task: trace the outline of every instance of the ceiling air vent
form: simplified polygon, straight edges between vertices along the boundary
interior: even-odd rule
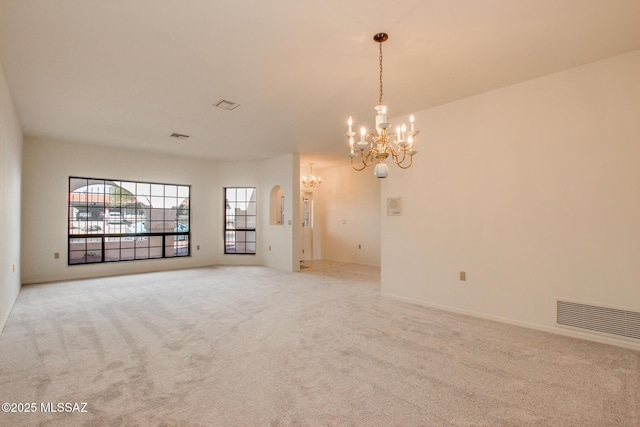
[[[233,110],[240,106],[241,104],[225,99],[221,98],[215,103],[213,105],[220,108],[228,110]]]
[[[189,135],[182,134],[176,133],[172,133],[170,136],[174,138],[181,139],[183,140],[189,138]]]

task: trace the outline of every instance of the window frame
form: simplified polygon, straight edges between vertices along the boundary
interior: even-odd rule
[[[191,257],[191,185],[148,182],[142,181],[69,176],[68,186],[67,221],[67,266],[120,262]],[[89,192],[77,193],[73,186],[79,180],[86,181],[88,190],[92,185],[102,186],[102,192],[93,193]],[[175,218],[166,220],[167,200],[175,199],[177,204]],[[153,206],[151,199],[161,199],[163,203],[161,221],[153,217],[151,211],[160,209]],[[85,220],[86,233],[71,233],[78,221]],[[108,205],[107,200],[110,196],[120,200],[117,208]],[[100,223],[104,226],[89,230],[89,218],[93,218],[92,222]],[[134,195],[121,184],[135,184],[136,191]],[[162,185],[162,196],[154,195],[151,189]],[[186,211],[186,231],[179,231],[185,224],[178,219]],[[149,195],[137,191],[139,186],[149,186]],[[141,195],[148,199],[148,206],[142,209],[140,199]],[[109,221],[108,210],[114,210],[109,213],[120,219],[117,223]],[[81,197],[72,197],[72,194],[85,194],[86,205],[82,206]],[[165,231],[169,221],[175,221],[175,227],[170,231]],[[153,231],[153,225],[161,222],[163,231]],[[126,219],[126,215],[133,216],[136,220],[133,226]],[[120,232],[107,231],[110,224],[120,224],[114,228]],[[175,186],[175,195],[167,195],[167,189]],[[186,187],[187,197],[180,197],[180,191]],[[121,189],[121,191],[107,192],[107,187]],[[127,203],[122,201],[126,191],[127,198],[134,198]],[[89,202],[91,193],[97,202]],[[84,243],[84,249],[77,245]],[[145,220],[139,221],[141,215]],[[84,256],[76,257],[83,252]],[[123,224],[126,232],[122,232]],[[90,226],[95,228],[97,223]],[[96,222],[95,214],[99,218]],[[147,225],[151,230],[146,230]]]
[[[223,243],[225,255],[257,255],[257,225],[258,217],[257,213],[258,207],[258,202],[257,187],[223,187]],[[237,196],[238,190],[252,191],[255,196],[255,215],[242,215],[246,217],[255,217],[254,227],[249,227],[245,226],[241,228],[229,227],[230,222],[228,218],[228,212],[231,208],[228,199],[228,190],[235,190]],[[235,237],[238,233],[253,233],[254,240],[247,239],[241,240],[245,245],[244,251],[238,251],[237,239]],[[232,239],[234,250],[231,252],[229,242]],[[252,200],[243,200],[239,203],[252,203]],[[250,246],[253,245],[253,252],[247,250],[247,246]],[[230,239],[230,234],[234,234],[234,238]],[[232,216],[236,218],[238,214],[234,213]],[[245,224],[248,222],[245,220]]]

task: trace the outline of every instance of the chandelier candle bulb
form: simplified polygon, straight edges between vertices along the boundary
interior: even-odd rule
[[[415,131],[414,121],[414,117],[412,114],[410,117],[410,131],[413,132]]]
[[[352,131],[352,117],[350,116],[348,120],[348,130],[350,134]]]

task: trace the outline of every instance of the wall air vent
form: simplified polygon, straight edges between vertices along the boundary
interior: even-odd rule
[[[226,99],[220,98],[217,102],[213,104],[215,106],[224,109],[229,110],[233,110],[240,106],[241,104],[231,101]]]
[[[183,139],[183,140],[189,138],[189,135],[182,134],[176,133],[172,133],[170,136],[174,138]]]
[[[640,340],[640,312],[626,310],[566,301],[557,300],[557,325],[566,326],[599,333]]]

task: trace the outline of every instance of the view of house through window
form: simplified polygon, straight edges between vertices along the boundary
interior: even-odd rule
[[[256,231],[257,217],[256,188],[237,188],[225,188],[225,216],[224,220],[225,234],[225,254],[256,254]]]
[[[69,177],[68,216],[68,263],[72,265],[79,264],[187,256],[190,256],[190,186],[87,178]]]

